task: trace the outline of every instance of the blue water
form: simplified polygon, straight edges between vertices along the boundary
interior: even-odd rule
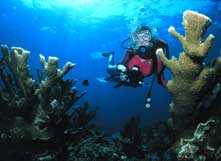
[[[126,51],[120,47],[120,43],[139,25],[147,25],[152,29],[155,36],[164,39],[169,45],[171,55],[178,56],[182,49],[181,44],[168,33],[169,26],[173,25],[177,31],[183,34],[182,19],[183,10],[193,10],[204,14],[211,18],[212,24],[208,30],[207,34],[212,33],[216,37],[206,62],[219,54],[220,47],[221,27],[221,3],[217,0],[169,0],[87,0],[0,0],[0,44],[6,44],[9,46],[20,46],[27,50],[31,51],[29,62],[32,73],[36,79],[36,74],[35,70],[37,67],[41,68],[39,61],[39,53],[42,53],[45,57],[52,56],[59,57],[59,61],[60,69],[68,61],[78,64],[66,77],[77,79],[78,83],[75,85],[82,91],[86,90],[87,94],[76,104],[78,104],[88,100],[92,107],[100,106],[95,121],[98,127],[113,132],[117,130],[132,116],[139,115],[143,126],[151,126],[161,120],[166,120],[169,115],[168,109],[171,99],[167,90],[155,83],[153,89],[153,104],[150,110],[144,109],[144,98],[147,91],[146,87],[133,88],[123,87],[116,89],[113,88],[114,83],[101,83],[95,78],[108,76],[105,70],[107,64],[107,60],[99,56],[99,52],[112,51],[116,51],[116,62],[120,61]],[[81,81],[85,79],[89,79],[89,87],[82,86]],[[170,73],[166,70],[166,78],[170,80]]]

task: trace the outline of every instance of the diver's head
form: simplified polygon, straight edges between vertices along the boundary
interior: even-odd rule
[[[130,35],[131,47],[132,49],[137,50],[142,46],[148,47],[150,44],[150,42],[152,38],[152,34],[150,29],[146,26],[142,26],[138,28]]]

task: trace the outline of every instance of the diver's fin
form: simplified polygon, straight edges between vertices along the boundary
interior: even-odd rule
[[[121,81],[117,83],[114,87],[115,88],[117,88],[123,85],[124,86],[130,86],[130,83],[129,82]]]
[[[114,54],[116,52],[112,51],[110,52],[106,52],[102,53],[102,56],[105,57],[109,57],[109,56]]]
[[[104,80],[109,81],[115,82],[119,82],[120,80],[118,73],[117,75],[112,75],[108,77],[104,78]]]
[[[114,87],[114,88],[118,88],[124,84],[121,82],[119,83],[117,83]]]
[[[104,80],[109,81],[113,81],[115,77],[112,75],[109,77],[104,78]]]
[[[103,83],[107,83],[108,81],[103,77],[99,77],[95,78],[100,82]]]

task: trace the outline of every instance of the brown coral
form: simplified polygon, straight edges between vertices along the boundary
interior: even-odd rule
[[[218,57],[214,62],[212,66],[207,66],[202,62],[207,55],[211,46],[214,37],[211,33],[203,43],[201,40],[210,24],[211,24],[211,20],[206,16],[196,12],[192,11],[185,11],[183,18],[183,24],[185,31],[185,37],[176,32],[174,27],[169,27],[169,32],[182,43],[183,49],[184,50],[179,56],[178,60],[174,57],[170,60],[168,60],[161,49],[157,49],[157,54],[161,59],[166,67],[168,67],[172,74],[172,79],[168,83],[167,87],[172,96],[173,101],[170,105],[171,118],[170,122],[172,127],[177,130],[184,128],[195,120],[199,110],[202,99],[213,89],[216,84],[220,79],[221,65],[221,57]]]

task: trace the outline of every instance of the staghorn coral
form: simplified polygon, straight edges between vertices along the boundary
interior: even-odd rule
[[[161,59],[166,67],[168,67],[172,74],[172,79],[168,82],[167,87],[172,96],[173,100],[170,106],[171,120],[170,118],[169,123],[173,129],[179,131],[186,127],[192,123],[197,120],[197,115],[199,115],[200,104],[205,97],[212,91],[216,84],[220,81],[221,77],[221,57],[219,57],[214,61],[212,65],[206,65],[202,62],[207,55],[212,44],[214,37],[211,33],[203,43],[201,40],[210,24],[211,24],[211,20],[206,16],[196,12],[192,11],[185,11],[183,15],[183,24],[185,31],[185,37],[175,31],[174,27],[169,27],[169,32],[182,43],[183,49],[184,50],[179,56],[179,60],[174,57],[170,60],[168,60],[161,49],[157,49],[157,54]]]
[[[11,71],[16,82],[15,82],[21,91],[23,96],[28,97],[33,93],[35,86],[35,82],[30,74],[29,68],[27,64],[27,62],[30,52],[21,48],[17,47],[12,47],[10,51],[10,53],[8,48],[6,45],[2,45],[1,47],[2,53],[7,64],[10,70]]]
[[[40,60],[43,67],[46,75],[46,79],[41,82],[39,90],[36,91],[39,96],[39,98],[41,101],[43,105],[49,102],[45,102],[49,100],[47,96],[48,96],[49,90],[48,90],[51,86],[55,85],[59,82],[60,82],[62,78],[68,71],[72,69],[75,65],[70,62],[67,62],[64,66],[62,70],[58,69],[58,58],[49,56],[48,61],[47,63],[45,59],[45,58],[41,53],[40,56]]]
[[[54,57],[49,57],[47,63],[44,57],[40,54],[40,60],[43,66],[46,78],[43,78],[43,74],[41,73],[40,84],[32,78],[32,76],[28,66],[28,59],[30,52],[18,47],[12,47],[10,51],[6,45],[1,46],[3,57],[0,62],[0,74],[1,82],[3,83],[0,89],[0,145],[1,143],[0,149],[3,154],[1,157],[5,160],[23,160],[24,158],[30,160],[41,160],[41,158],[48,158],[48,160],[61,160],[68,155],[62,152],[69,147],[67,143],[66,145],[65,139],[73,140],[79,133],[84,135],[85,137],[91,134],[88,131],[94,126],[86,125],[96,116],[96,110],[88,111],[89,107],[88,103],[73,109],[74,105],[85,93],[78,94],[79,91],[75,88],[72,87],[76,81],[68,79],[63,81],[63,76],[74,67],[74,64],[67,62],[62,69],[63,70],[58,69],[58,58]],[[51,148],[52,143],[56,148]],[[11,158],[11,156],[16,156],[18,157]],[[63,156],[61,158],[61,152]]]
[[[50,98],[55,96],[51,94],[51,91],[59,87],[63,77],[69,70],[73,68],[74,64],[67,62],[61,71],[58,68],[58,59],[54,57],[49,57],[48,63],[46,63],[45,58],[40,54],[40,59],[44,68],[46,75],[46,80],[44,80],[38,85],[32,77],[27,63],[30,52],[19,47],[12,47],[10,51],[6,45],[1,46],[3,57],[11,73],[11,77],[14,80],[16,87],[13,88],[15,92],[14,97],[11,91],[2,93],[2,97],[6,102],[9,108],[16,108],[20,110],[21,116],[14,110],[15,119],[12,124],[9,132],[14,140],[15,141],[26,139],[32,139],[34,140],[39,139],[46,140],[50,138],[49,134],[49,130],[46,124],[50,123],[50,118],[49,114],[51,110],[49,109]],[[14,103],[11,104],[9,100],[12,99]],[[71,92],[76,94],[76,91]],[[11,84],[9,82],[4,84]],[[5,89],[9,89],[8,87]]]

